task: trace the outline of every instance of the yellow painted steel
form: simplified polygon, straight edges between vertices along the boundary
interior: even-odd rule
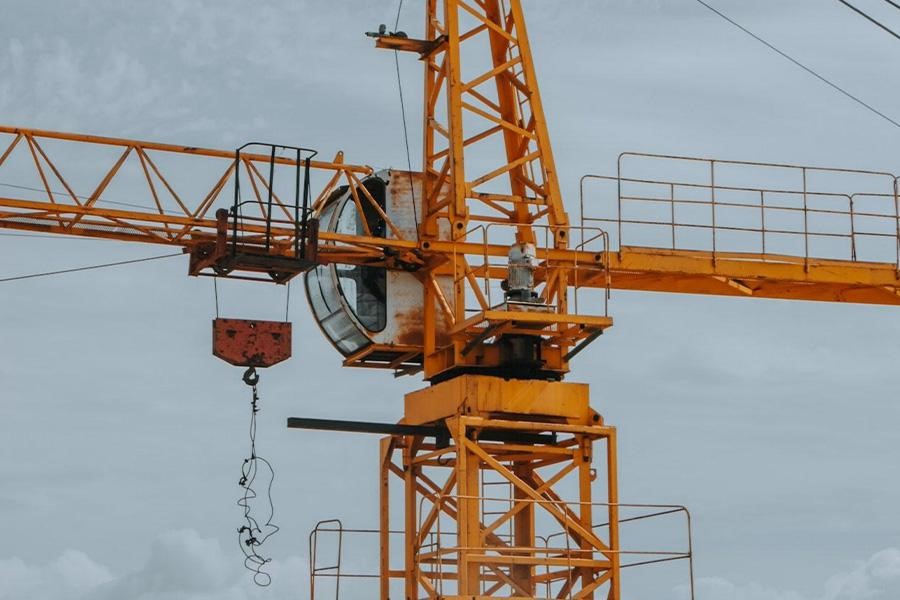
[[[711,252],[630,247],[626,247],[607,256],[612,286],[616,289],[780,299],[895,305],[900,304],[900,275],[894,263],[857,262],[814,258],[808,259],[788,256],[732,253],[718,253],[714,256]]]
[[[404,422],[408,424],[428,424],[458,414],[464,414],[469,416],[506,414],[538,416],[564,420],[567,425],[596,425],[602,423],[589,406],[588,386],[584,384],[535,380],[506,380],[495,377],[472,375],[463,375],[406,395]]]
[[[614,428],[603,424],[602,418],[590,408],[587,385],[559,382],[506,380],[496,377],[464,375],[406,395],[404,423],[411,424],[446,424],[453,443],[441,448],[419,436],[398,436],[382,440],[381,490],[390,489],[392,481],[402,482],[405,498],[405,570],[399,574],[388,569],[390,548],[382,543],[381,598],[387,600],[391,579],[404,579],[408,598],[591,598],[602,589],[608,598],[619,599],[619,567],[617,473]],[[492,431],[553,433],[566,438],[555,445],[485,442],[480,437]],[[570,477],[578,479],[579,500],[565,502],[558,486]],[[381,492],[382,541],[390,529],[389,491]],[[496,498],[482,492],[485,480],[508,486],[510,495]],[[601,478],[592,466],[595,443],[603,446],[607,458]],[[603,528],[608,537],[603,539],[593,519],[601,509],[611,525]],[[607,501],[594,504],[595,486]],[[558,532],[546,538],[548,520]],[[503,506],[498,510],[486,510],[485,505],[492,502]]]

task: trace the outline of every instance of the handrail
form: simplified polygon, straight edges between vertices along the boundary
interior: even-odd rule
[[[814,167],[786,164],[726,160],[624,152],[619,158],[617,176],[586,174],[579,182],[579,203],[581,223],[609,224],[616,233],[618,250],[628,246],[689,250],[701,249],[679,239],[679,233],[708,231],[705,244],[714,263],[721,252],[746,252],[731,247],[756,245],[746,253],[765,257],[776,243],[802,243],[802,250],[780,251],[776,254],[801,257],[807,269],[811,259],[821,258],[876,263],[892,263],[900,274],[900,178],[888,172],[852,169]],[[673,177],[631,176],[624,172],[628,158],[656,161],[668,166],[682,167],[686,164],[709,165],[707,174],[701,177],[698,170],[690,180],[682,172]],[[616,184],[615,198],[607,197],[605,207],[614,209],[599,216],[588,213],[586,185],[592,179]],[[834,189],[835,185],[816,185],[816,178],[835,177],[858,177],[870,191]],[[758,174],[777,175],[780,181],[771,185],[740,185],[730,180],[740,175]],[[814,242],[827,243],[844,239],[848,244],[845,249],[828,246],[817,249]],[[798,184],[792,186],[783,182],[785,175],[796,176]],[[733,166],[735,171],[723,175],[716,167]],[[758,234],[758,241],[737,238],[742,234]],[[709,207],[708,215],[698,217],[696,211],[705,206]],[[666,215],[653,207],[662,205],[670,207]],[[645,234],[637,244],[631,234]],[[894,239],[890,252],[882,243]],[[664,242],[660,235],[663,228],[669,232]],[[794,217],[801,219],[797,224],[787,222]]]
[[[467,551],[486,550],[500,556],[515,557],[532,556],[539,564],[542,557],[549,559],[565,558],[568,562],[570,574],[575,560],[586,560],[595,555],[631,557],[632,561],[621,566],[622,569],[642,567],[676,561],[687,561],[690,597],[694,599],[694,578],[691,512],[683,505],[669,504],[592,502],[551,499],[537,500],[516,498],[515,502],[556,506],[570,510],[574,507],[589,505],[596,507],[650,510],[646,513],[618,519],[619,525],[676,514],[685,515],[687,549],[629,549],[601,550],[571,546],[571,535],[566,535],[568,516],[562,531],[545,535],[535,533],[534,538],[538,545],[529,547],[515,546],[515,536],[511,534],[491,534],[507,546],[469,547],[459,543],[458,533],[454,531],[442,531],[442,518],[435,519],[427,536],[427,542],[416,548],[415,564],[432,566],[424,574],[433,580],[439,594],[444,595],[444,581],[453,576],[445,569],[460,565],[459,560],[447,560],[448,556],[457,555]],[[386,573],[342,572],[343,560],[344,534],[379,536],[379,529],[345,528],[338,518],[318,522],[310,534],[310,570],[311,600],[315,600],[315,580],[319,578],[335,579],[335,597],[339,598],[340,583],[342,579],[372,579],[407,576],[405,572],[397,572],[390,570]],[[467,500],[482,502],[507,502],[509,498],[445,494],[439,494],[432,498],[419,498],[419,521],[417,529],[421,530],[426,512],[424,508],[424,501],[434,502],[440,512],[440,503]],[[316,566],[318,535],[322,533],[336,533],[338,537],[338,556],[335,564],[321,567]],[[535,600],[548,600],[559,597],[552,589],[551,566],[548,560],[546,570],[545,596],[535,596]],[[566,539],[565,546],[553,547],[553,541],[561,537]],[[405,536],[405,530],[388,530],[389,535]],[[592,530],[608,527],[608,522],[592,524]]]
[[[694,576],[692,531],[690,511],[684,505],[639,503],[568,501],[553,499],[516,499],[515,502],[536,505],[549,505],[566,508],[585,506],[612,508],[652,509],[651,513],[618,519],[618,525],[680,513],[685,516],[687,550],[648,550],[571,548],[568,521],[569,510],[562,510],[565,520],[562,531],[547,535],[536,535],[535,538],[544,541],[544,547],[520,547],[514,546],[470,547],[459,544],[446,546],[442,544],[442,536],[458,537],[456,533],[441,532],[441,518],[435,519],[436,534],[435,549],[424,555],[417,556],[417,564],[428,563],[438,570],[431,574],[440,589],[446,576],[443,567],[443,556],[458,554],[456,564],[461,564],[464,551],[487,550],[502,555],[519,556],[523,555],[565,557],[569,562],[569,571],[571,575],[572,561],[577,557],[582,559],[596,554],[634,557],[638,559],[619,568],[632,568],[683,560],[687,561],[690,596],[694,600]],[[437,507],[444,501],[457,503],[461,500],[492,501],[508,501],[504,498],[489,498],[481,496],[439,494],[431,498],[420,498],[418,511],[419,519],[418,529],[421,529],[425,500]],[[551,547],[552,540],[563,537],[567,543],[565,547]],[[558,597],[551,592],[549,579],[546,584],[547,600]],[[591,530],[610,526],[607,522],[592,525]],[[545,566],[550,575],[550,563]],[[648,561],[639,559],[648,556]]]

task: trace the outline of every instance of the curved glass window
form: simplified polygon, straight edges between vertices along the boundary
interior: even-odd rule
[[[307,296],[316,319],[326,336],[343,355],[348,356],[371,344],[371,337],[366,333],[378,333],[386,327],[387,305],[387,272],[385,268],[354,265],[329,265],[318,267],[308,272],[305,277]],[[354,200],[347,187],[337,191],[326,204],[319,216],[322,227],[335,232],[356,235],[366,235],[365,227],[359,218]],[[385,237],[386,224],[362,193],[358,191],[366,220],[372,237]],[[383,210],[385,206],[386,183],[375,176],[362,183]]]
[[[339,288],[351,309],[361,324],[370,332],[381,332],[386,326],[387,273],[385,268],[354,265],[335,265]],[[338,219],[336,229],[338,233],[357,235],[366,235],[365,227],[358,217],[359,213],[351,195],[345,202]],[[361,203],[372,237],[384,237],[386,224],[365,197],[359,192]],[[378,178],[365,181],[364,186],[384,210],[386,185]]]
[[[306,274],[306,288],[309,301],[316,319],[325,334],[340,352],[346,356],[354,353],[371,343],[370,339],[360,331],[359,327],[350,316],[342,303],[335,276],[334,266],[319,266]]]

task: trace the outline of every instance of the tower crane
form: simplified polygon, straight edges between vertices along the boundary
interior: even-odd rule
[[[188,275],[285,283],[302,274],[314,318],[347,367],[381,369],[399,376],[422,376],[426,386],[406,396],[398,424],[349,423],[290,418],[289,427],[380,432],[381,599],[400,581],[406,598],[622,598],[621,571],[628,552],[621,547],[615,428],[590,406],[588,386],[566,380],[573,359],[614,324],[605,304],[611,289],[890,305],[900,305],[900,216],[897,178],[888,173],[623,153],[615,177],[588,176],[582,180],[582,213],[575,223],[565,209],[520,0],[425,0],[426,26],[417,38],[383,29],[372,35],[378,48],[414,54],[424,66],[422,171],[376,170],[298,146],[249,144],[231,151],[14,127],[1,126],[0,169],[29,170],[40,183],[38,190],[0,197],[0,228],[178,247],[188,256]],[[256,368],[268,366],[289,356],[289,324],[218,319],[214,324],[215,352],[230,362]],[[101,148],[114,156],[86,193],[73,185],[67,167],[52,156],[65,147],[77,151]],[[390,490],[397,484],[403,491],[403,569],[392,568]],[[108,190],[126,173],[153,198],[153,206],[112,204]],[[210,177],[203,191],[179,189],[165,167],[195,168]],[[510,487],[509,503],[500,511],[487,511],[484,484],[490,477]],[[607,185],[605,214],[588,190],[590,185]],[[567,503],[560,490],[564,482],[574,482],[578,498]],[[852,191],[834,183],[836,176],[854,182]]]

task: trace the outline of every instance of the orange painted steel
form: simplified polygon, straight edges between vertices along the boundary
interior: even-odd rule
[[[215,240],[217,229],[215,208],[231,205],[227,193],[237,168],[244,169],[258,194],[257,184],[263,180],[258,167],[269,162],[268,155],[242,154],[240,166],[235,164],[235,152],[107,137],[0,126],[0,135],[6,134],[0,155],[0,181],[7,193],[15,190],[28,192],[25,198],[11,197],[4,193],[0,199],[0,227],[69,235],[179,246],[190,248]],[[90,170],[97,182],[89,195],[78,195],[64,173],[65,167],[56,163],[45,146],[55,143],[55,150],[67,150],[69,163],[92,150],[113,150],[119,153],[103,160],[99,158],[83,170]],[[179,191],[173,181],[174,169],[162,166],[174,157],[178,159],[177,166],[183,169],[198,165],[190,159],[200,159],[200,166],[211,165],[210,182],[200,191]],[[318,200],[323,200],[339,181],[372,173],[372,168],[343,164],[343,154],[338,154],[333,162],[311,161],[310,168],[332,177]],[[138,205],[130,198],[116,197],[109,192],[109,187],[120,179],[128,181],[123,168],[129,161],[140,168],[138,181],[144,193],[150,196],[152,204]],[[38,188],[11,184],[13,176],[21,177],[26,166],[39,181]],[[17,149],[31,159],[21,165],[9,166]],[[287,221],[291,216],[287,207],[276,197],[275,208]],[[280,232],[281,247],[288,243],[293,230],[285,227]],[[276,164],[296,166],[296,160],[276,157]],[[264,228],[250,226],[248,232],[261,234]],[[260,201],[258,217],[267,217]]]
[[[25,190],[24,198],[0,196],[0,228],[5,228],[192,248],[215,240],[217,225],[210,211],[228,199],[222,197],[234,170],[233,152],[129,140],[0,126],[0,132],[11,136],[0,155],[0,183],[7,182],[10,167],[3,168],[18,144],[27,147],[34,171],[44,184],[38,189]],[[900,282],[896,262],[831,259],[812,255],[677,249],[669,247],[626,246],[595,252],[549,246],[541,250],[544,262],[566,268],[574,288],[597,288],[788,299],[900,305]],[[385,249],[407,253],[414,251],[442,269],[467,280],[470,292],[480,286],[470,284],[473,279],[499,280],[505,277],[502,262],[509,247],[487,241],[382,239],[322,232],[322,243],[323,261],[372,264],[385,257]],[[100,182],[88,196],[77,195],[43,145],[46,140],[70,143],[77,152],[84,144],[120,148],[123,154],[96,173]],[[209,189],[191,198],[178,193],[155,161],[153,152],[206,157],[221,162],[221,174]],[[108,197],[106,192],[130,154],[143,163],[147,190],[156,192],[157,203],[142,207],[122,206],[128,199]],[[333,163],[314,161],[311,166],[334,177],[318,196],[320,201],[341,181],[359,182],[358,176],[372,172],[370,168],[343,164],[340,157]],[[582,227],[559,227],[554,230],[575,236],[584,235],[585,225],[602,221],[614,230],[630,225],[619,215],[611,219],[584,218]],[[893,220],[896,232],[896,216],[849,210],[837,213],[858,220],[877,218]],[[274,228],[281,249],[289,247],[293,229],[286,226]],[[706,226],[647,220],[642,224],[677,229],[688,227],[714,229]],[[467,263],[474,257],[495,258],[494,268],[485,259],[475,268]],[[682,184],[660,180],[639,180],[647,184],[674,186]],[[632,179],[617,177],[610,179],[617,185],[632,183]],[[691,200],[645,199],[687,205]],[[896,243],[897,233],[883,232],[881,236]],[[895,207],[896,193],[885,195],[887,202]],[[169,194],[169,208],[163,205],[161,190]],[[552,275],[542,269],[538,277],[546,282]],[[461,308],[446,306],[454,319]],[[854,231],[851,236],[857,240],[870,234]],[[269,157],[253,156],[249,161],[265,162]],[[769,230],[744,228],[762,234]],[[721,209],[733,203],[719,202]],[[809,238],[802,231],[793,234]]]
[[[612,239],[608,262],[611,287],[618,289],[782,299],[898,305],[900,300],[900,184],[892,173],[851,169],[629,153],[620,156],[617,176],[586,175],[581,182],[581,222],[609,229]],[[586,184],[606,185],[606,194],[587,194]]]
[[[555,597],[589,598],[602,590],[608,598],[620,599],[618,528],[619,524],[615,429],[604,424],[600,415],[589,408],[588,386],[561,382],[506,380],[484,376],[461,376],[407,395],[404,424],[445,423],[452,442],[443,447],[418,436],[396,436],[382,441],[382,598],[386,600],[391,576],[387,533],[390,529],[389,491],[392,481],[402,482],[405,521],[404,568],[406,598],[543,597],[538,591],[552,590]],[[596,473],[591,469],[597,441],[606,457],[602,480],[604,529],[598,530],[594,524],[593,482]],[[494,443],[480,440],[481,431],[502,431],[514,436],[529,432],[550,433],[564,438],[551,445],[521,442]],[[497,502],[482,491],[486,477],[510,488],[508,506],[490,511],[485,504]],[[560,489],[567,481],[575,485],[580,499],[573,504],[563,502]],[[557,544],[548,548],[548,535],[563,536]],[[507,524],[511,530],[507,536],[501,529]]]

